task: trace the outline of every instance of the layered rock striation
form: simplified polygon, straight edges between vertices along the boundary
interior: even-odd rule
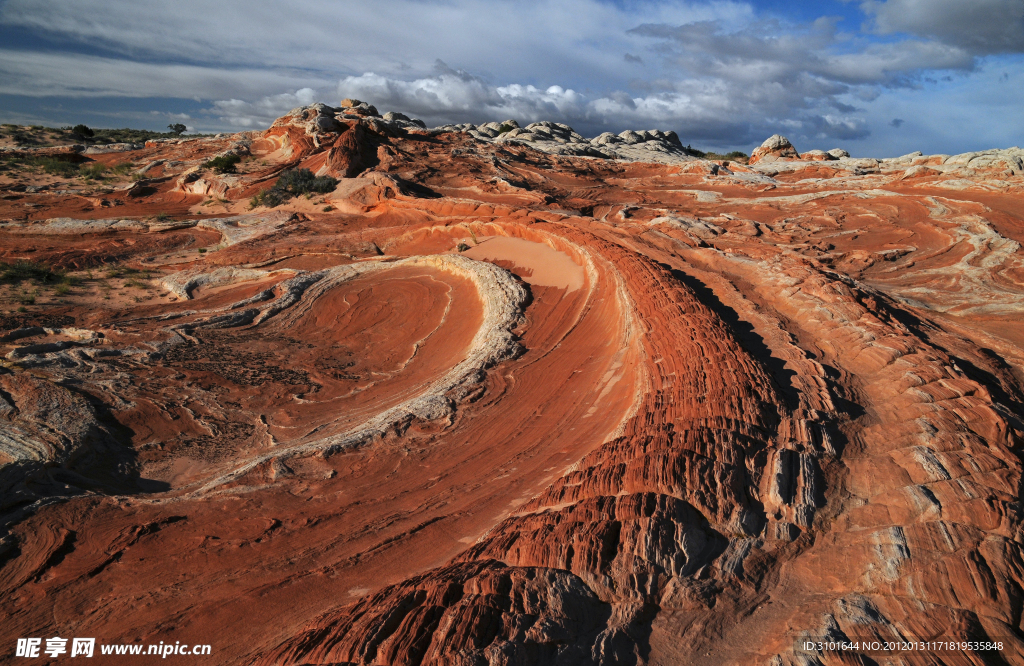
[[[853,158],[844,149],[799,151],[778,134],[754,151],[749,164],[696,158],[671,131],[624,132],[587,139],[563,124],[507,122],[427,128],[417,120],[352,99],[294,109],[265,131],[148,145],[88,158],[129,161],[142,178],[103,194],[61,181],[8,190],[0,206],[3,262],[31,259],[73,271],[72,287],[51,296],[27,277],[10,290],[38,289],[35,303],[0,314],[0,520],[0,614],[10,636],[73,635],[214,644],[214,663],[375,665],[1013,663],[1024,659],[1021,458],[1024,424],[1023,152],[1016,148],[952,156]],[[269,201],[264,195],[284,172],[299,169],[338,180],[331,189]],[[942,640],[1000,643],[998,650],[875,648],[873,643]],[[234,174],[204,166],[217,155],[238,157]]]

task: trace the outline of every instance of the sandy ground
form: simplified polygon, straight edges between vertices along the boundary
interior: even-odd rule
[[[511,265],[510,269],[522,276],[525,281],[532,285],[542,287],[554,287],[572,292],[582,288],[584,283],[584,270],[568,256],[544,244],[513,237],[480,237],[478,242],[463,254],[474,259],[496,263],[507,262]]]

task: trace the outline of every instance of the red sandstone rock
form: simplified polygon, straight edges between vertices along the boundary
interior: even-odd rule
[[[0,475],[7,532],[0,541],[0,608],[5,636],[98,636],[100,641],[212,643],[211,663],[307,664],[844,664],[896,659],[857,647],[844,655],[805,649],[809,642],[953,638],[1002,641],[1005,663],[1024,660],[1020,496],[1024,360],[1021,178],[1013,150],[950,157],[913,155],[891,160],[803,160],[784,139],[758,149],[749,169],[701,162],[635,163],[559,155],[461,132],[407,132],[389,121],[317,105],[297,109],[263,132],[156,145],[96,160],[132,160],[148,177],[123,194],[71,193],[60,182],[0,199],[0,260],[32,259],[80,271],[68,294],[27,284],[9,288],[0,307]],[[336,191],[249,211],[249,200],[290,167],[341,178]],[[245,156],[233,176],[202,169],[202,162],[229,151]],[[972,663],[959,652],[902,655],[907,663]],[[16,288],[39,292],[19,313]],[[97,196],[123,199],[115,209],[92,204]]]
[[[752,165],[764,161],[775,161],[781,159],[799,159],[802,157],[797,152],[787,138],[777,134],[765,140],[757,149],[752,152],[751,157],[748,163]],[[810,159],[816,159],[813,155]]]
[[[799,158],[805,161],[830,161],[836,159],[832,154],[819,150],[809,150],[799,155]]]

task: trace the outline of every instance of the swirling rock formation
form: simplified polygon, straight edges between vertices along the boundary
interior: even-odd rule
[[[1021,451],[1024,434],[1024,283],[1021,149],[867,160],[840,150],[800,152],[777,134],[756,150],[750,164],[697,159],[672,132],[632,131],[586,139],[565,125],[509,121],[435,128],[357,100],[298,108],[262,132],[162,143],[93,159],[130,160],[146,177],[124,190],[117,217],[60,184],[0,200],[3,262],[30,258],[77,271],[71,291],[4,314],[0,376],[1,614],[9,636],[94,635],[105,641],[212,643],[212,663],[394,665],[1015,663],[1024,660]],[[293,197],[271,210],[250,199],[291,168],[340,179],[332,192]],[[953,647],[907,650],[906,641],[1000,642],[1000,650]],[[236,173],[218,174],[202,164],[227,153],[241,158]]]

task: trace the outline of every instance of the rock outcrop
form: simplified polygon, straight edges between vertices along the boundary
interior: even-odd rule
[[[499,144],[511,143],[525,145],[549,154],[671,163],[679,163],[693,160],[691,153],[685,149],[674,131],[647,130],[638,131],[626,130],[617,135],[607,132],[588,140],[565,124],[544,121],[532,123],[522,128],[515,119],[478,125],[466,124],[441,126],[432,131],[464,132],[480,141]]]
[[[505,121],[431,128],[403,114],[349,99],[294,109],[265,131],[163,142],[80,158],[131,164],[140,177],[93,187],[53,176],[29,185],[0,174],[0,259],[4,264],[0,325],[0,615],[9,636],[96,636],[99,643],[211,643],[213,663],[407,665],[1019,663],[1024,659],[1024,523],[1020,512],[1024,418],[1023,150],[853,159],[844,149],[798,151],[778,134],[756,149],[749,165],[697,158],[672,131],[626,131],[587,139],[564,124]],[[266,198],[283,172],[299,168],[338,179],[317,190]],[[974,641],[975,647],[908,648],[908,641]],[[204,167],[213,156],[237,156],[234,174]]]
[[[788,139],[780,135],[776,134],[767,139],[756,149],[752,152],[749,164],[755,164],[759,162],[773,162],[782,159],[799,159],[802,157],[797,152]],[[823,154],[819,153],[808,159],[824,159]]]

